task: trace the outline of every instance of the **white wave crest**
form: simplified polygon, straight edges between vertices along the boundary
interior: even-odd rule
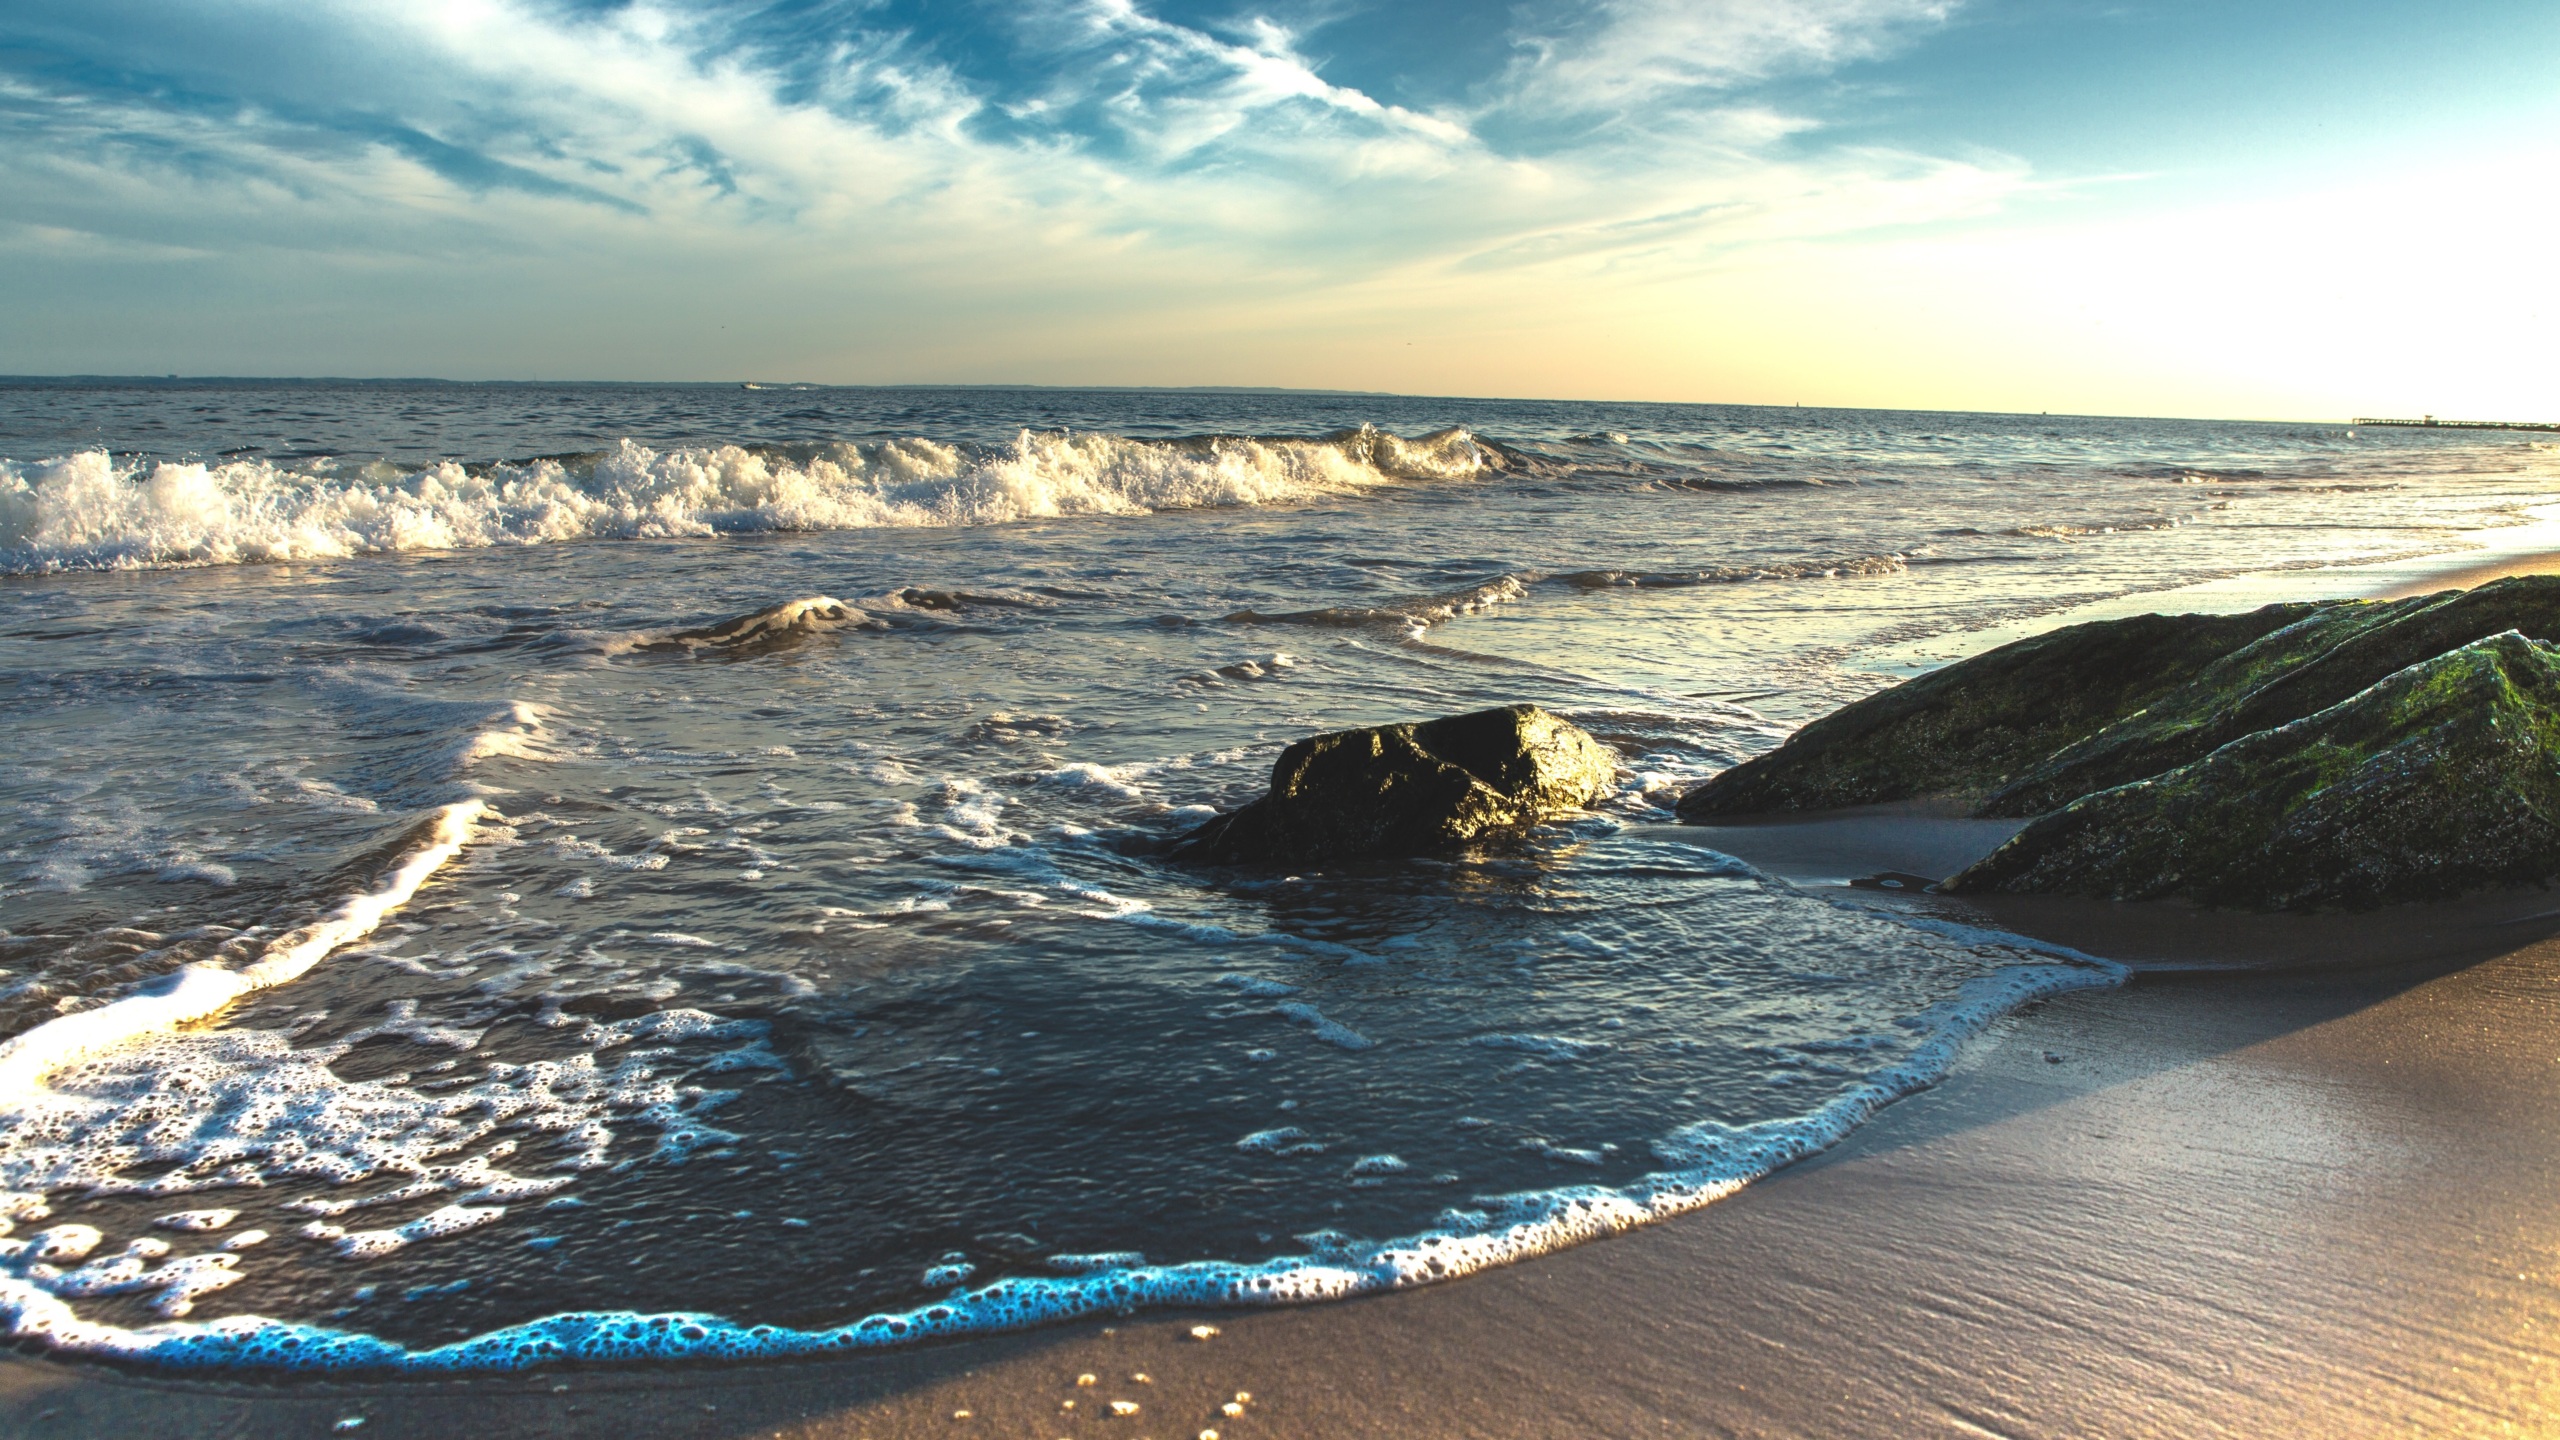
[[[0,461],[0,573],[209,565],[611,538],[672,538],[737,532],[967,526],[1066,516],[1131,515],[1190,508],[1281,504],[1406,481],[1469,479],[1504,466],[1501,454],[1455,428],[1410,440],[1366,427],[1318,440],[1231,438],[1152,442],[1099,433],[1022,431],[1008,446],[980,447],[916,439],[834,444],[803,456],[733,446],[654,450],[628,440],[590,460],[544,460],[471,468],[449,461],[414,470],[327,460],[290,468],[259,459],[205,464],[117,460],[100,450],[34,463]]]
[[[282,935],[257,961],[235,970],[208,963],[193,964],[97,1008],[64,1015],[0,1043],[0,1119],[40,1091],[46,1076],[83,1058],[214,1015],[243,996],[296,979],[336,949],[370,933],[387,912],[405,903],[430,876],[463,848],[486,807],[477,799],[444,806],[419,830],[414,843],[374,891],[347,896],[329,915]]]

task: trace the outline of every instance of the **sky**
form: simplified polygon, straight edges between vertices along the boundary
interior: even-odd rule
[[[1438,394],[2319,419],[2376,414],[2560,420],[2560,7],[2547,0],[1242,0],[781,0],[0,0],[0,373],[1284,386]]]

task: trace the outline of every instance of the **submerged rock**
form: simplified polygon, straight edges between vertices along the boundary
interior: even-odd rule
[[[645,650],[701,650],[737,655],[763,652],[833,630],[883,628],[879,621],[852,606],[828,596],[816,596],[781,603],[697,629],[679,630],[645,642],[639,648]]]
[[[2015,642],[1896,686],[1806,725],[1776,750],[1731,768],[1685,794],[1677,806],[1680,818],[1693,823],[1720,816],[1841,807],[1941,797],[1970,807],[2063,747],[2091,736],[2176,689],[2213,662],[2328,609],[2318,604],[2282,604],[2239,615],[2147,615],[2076,625]]]
[[[2337,704],[2402,669],[2482,638],[2512,630],[2532,639],[2560,641],[2560,576],[2506,578],[2465,592],[2446,592],[2394,602],[2349,602],[2326,606],[2203,667],[2190,680],[2099,732],[2065,745],[1985,800],[1979,814],[2024,818],[2052,811],[2079,797],[2186,765],[2245,735],[2291,722]]]
[[[1293,744],[1277,760],[1267,796],[1207,822],[1175,843],[1176,857],[1206,863],[1320,863],[1328,860],[1421,854],[1512,832],[1580,810],[1609,791],[1615,772],[1614,755],[1581,729],[1533,705],[1517,705],[1441,719],[1321,734]]]
[[[2355,907],[2448,897],[2487,887],[2545,882],[2560,874],[2560,650],[2509,631],[2413,664],[2323,710],[2226,744],[2206,757],[2161,775],[2091,794],[2032,824],[1991,855],[1943,884],[1947,892],[2061,892],[2127,900],[2179,897],[2214,905],[2264,908]]]

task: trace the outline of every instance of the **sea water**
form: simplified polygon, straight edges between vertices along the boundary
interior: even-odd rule
[[[1897,674],[1887,652],[2218,576],[2461,549],[2545,499],[2560,457],[2533,437],[2290,425],[1247,393],[392,384],[21,382],[0,387],[0,1159],[0,1328],[54,1349],[184,1364],[507,1369],[556,1357],[735,1356],[866,1346],[1161,1302],[1269,1304],[1441,1280],[1708,1203],[1941,1075],[1965,1037],[2021,1001],[2118,977],[2105,961],[1857,904],[1857,891],[1789,884],[1702,845],[1666,809],[1683,789]],[[1257,792],[1282,746],[1310,732],[1523,701],[1567,714],[1618,752],[1618,787],[1591,814],[1506,847],[1404,862],[1218,872],[1166,864],[1162,841]]]

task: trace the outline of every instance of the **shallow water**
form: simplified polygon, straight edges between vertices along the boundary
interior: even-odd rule
[[[0,662],[12,742],[0,765],[0,1034],[0,1183],[17,1218],[0,1265],[0,1314],[55,1346],[195,1363],[515,1365],[553,1353],[754,1353],[885,1341],[1159,1299],[1256,1301],[1422,1282],[1707,1201],[1928,1081],[1964,1036],[2008,1004],[2112,972],[1975,933],[1938,932],[1762,876],[1697,844],[1661,808],[1687,785],[1887,679],[1886,648],[2215,576],[2458,548],[2545,498],[2559,454],[2528,439],[2294,426],[1294,395],[604,387],[49,383],[1,389]],[[1186,872],[1151,859],[1151,844],[1256,791],[1283,743],[1315,730],[1526,700],[1570,714],[1621,752],[1621,791],[1592,815],[1509,851],[1306,873]],[[717,622],[798,599],[797,626],[723,642]],[[411,896],[386,872],[439,837],[459,844]],[[191,983],[247,992],[198,1024],[165,1013]]]

